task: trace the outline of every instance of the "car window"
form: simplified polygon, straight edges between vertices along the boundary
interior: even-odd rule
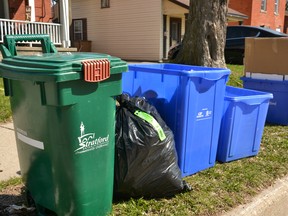
[[[226,35],[227,33],[226,38],[235,38],[240,36],[238,36],[239,34],[236,30],[235,28],[227,27],[227,31]]]
[[[227,33],[226,38],[229,39],[234,38],[245,37],[245,34],[242,28],[236,27],[227,27]]]
[[[259,30],[251,28],[245,28],[247,29],[243,29],[243,37],[254,37],[258,35],[259,35]]]
[[[260,34],[259,30],[251,28],[231,27],[227,27],[227,33],[226,38],[229,39],[233,38],[250,37],[254,37],[259,35]]]

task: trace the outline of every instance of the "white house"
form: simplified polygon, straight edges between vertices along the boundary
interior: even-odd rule
[[[78,40],[91,41],[91,52],[105,53],[119,57],[126,60],[161,61],[166,58],[169,48],[175,44],[181,41],[185,31],[185,14],[188,14],[189,6],[189,0],[132,0],[71,0],[72,26],[70,33],[70,37],[72,42]],[[246,16],[230,9],[228,17],[232,19],[240,20],[247,17]]]

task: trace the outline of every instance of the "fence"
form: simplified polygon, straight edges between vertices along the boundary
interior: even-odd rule
[[[10,35],[17,34],[46,34],[50,35],[51,39],[52,42],[56,45],[60,45],[62,44],[61,33],[61,24],[52,23],[36,22],[22,21],[18,20],[0,19],[0,43],[3,43],[4,37],[5,35],[10,34]],[[31,42],[34,43],[38,43],[36,42]],[[30,41],[29,44],[31,43]]]

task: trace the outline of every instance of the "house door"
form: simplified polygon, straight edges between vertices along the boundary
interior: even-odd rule
[[[170,47],[176,45],[176,44],[181,42],[181,18],[170,18],[170,41],[169,43]]]

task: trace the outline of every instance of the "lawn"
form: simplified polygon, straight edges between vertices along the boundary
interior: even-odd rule
[[[124,201],[113,203],[113,211],[112,215],[216,215],[229,210],[236,206],[247,202],[258,193],[272,184],[275,180],[288,174],[288,132],[286,126],[266,125],[265,127],[259,154],[255,157],[247,158],[227,163],[217,163],[214,167],[184,178],[192,187],[192,191],[176,195],[175,197],[164,199],[131,199]],[[242,83],[239,79],[243,73],[243,66],[231,65],[227,65],[232,72],[228,84],[229,85],[241,87]],[[0,97],[1,103],[1,115],[5,114],[1,119],[2,122],[10,119],[9,101],[1,95]],[[15,180],[8,182],[0,182],[0,193],[5,188],[15,185]],[[1,94],[3,93],[3,86],[1,85]]]
[[[227,66],[231,71],[227,85],[238,87],[242,87],[243,86],[242,84],[242,80],[241,82],[240,77],[242,77],[244,72],[243,71],[243,65],[227,65]]]
[[[247,203],[255,195],[272,184],[275,180],[288,174],[288,134],[287,127],[283,126],[270,125],[266,125],[264,131],[259,154],[255,157],[247,158],[227,163],[217,163],[214,167],[185,178],[184,178],[194,189],[190,192],[177,195],[173,198],[156,200],[156,199],[149,200],[141,199],[131,199],[128,201],[113,204],[113,215],[216,215],[229,210],[241,204]],[[243,66],[237,65],[227,65],[232,72],[229,78],[228,85],[242,87],[242,83],[239,78],[243,75]]]
[[[11,120],[11,112],[9,98],[4,96],[4,91],[3,80],[1,77],[0,82],[0,123],[6,122],[10,120]]]
[[[240,204],[248,202],[255,195],[272,184],[276,179],[287,175],[288,171],[288,133],[285,126],[277,126],[267,125],[264,132],[260,152],[258,156],[221,164],[217,163],[214,167],[184,179],[193,187],[193,191],[174,196],[174,198],[157,200],[132,199],[127,202],[114,204],[113,208],[114,212],[113,215],[136,215],[140,214],[149,215],[212,215],[226,211]]]

